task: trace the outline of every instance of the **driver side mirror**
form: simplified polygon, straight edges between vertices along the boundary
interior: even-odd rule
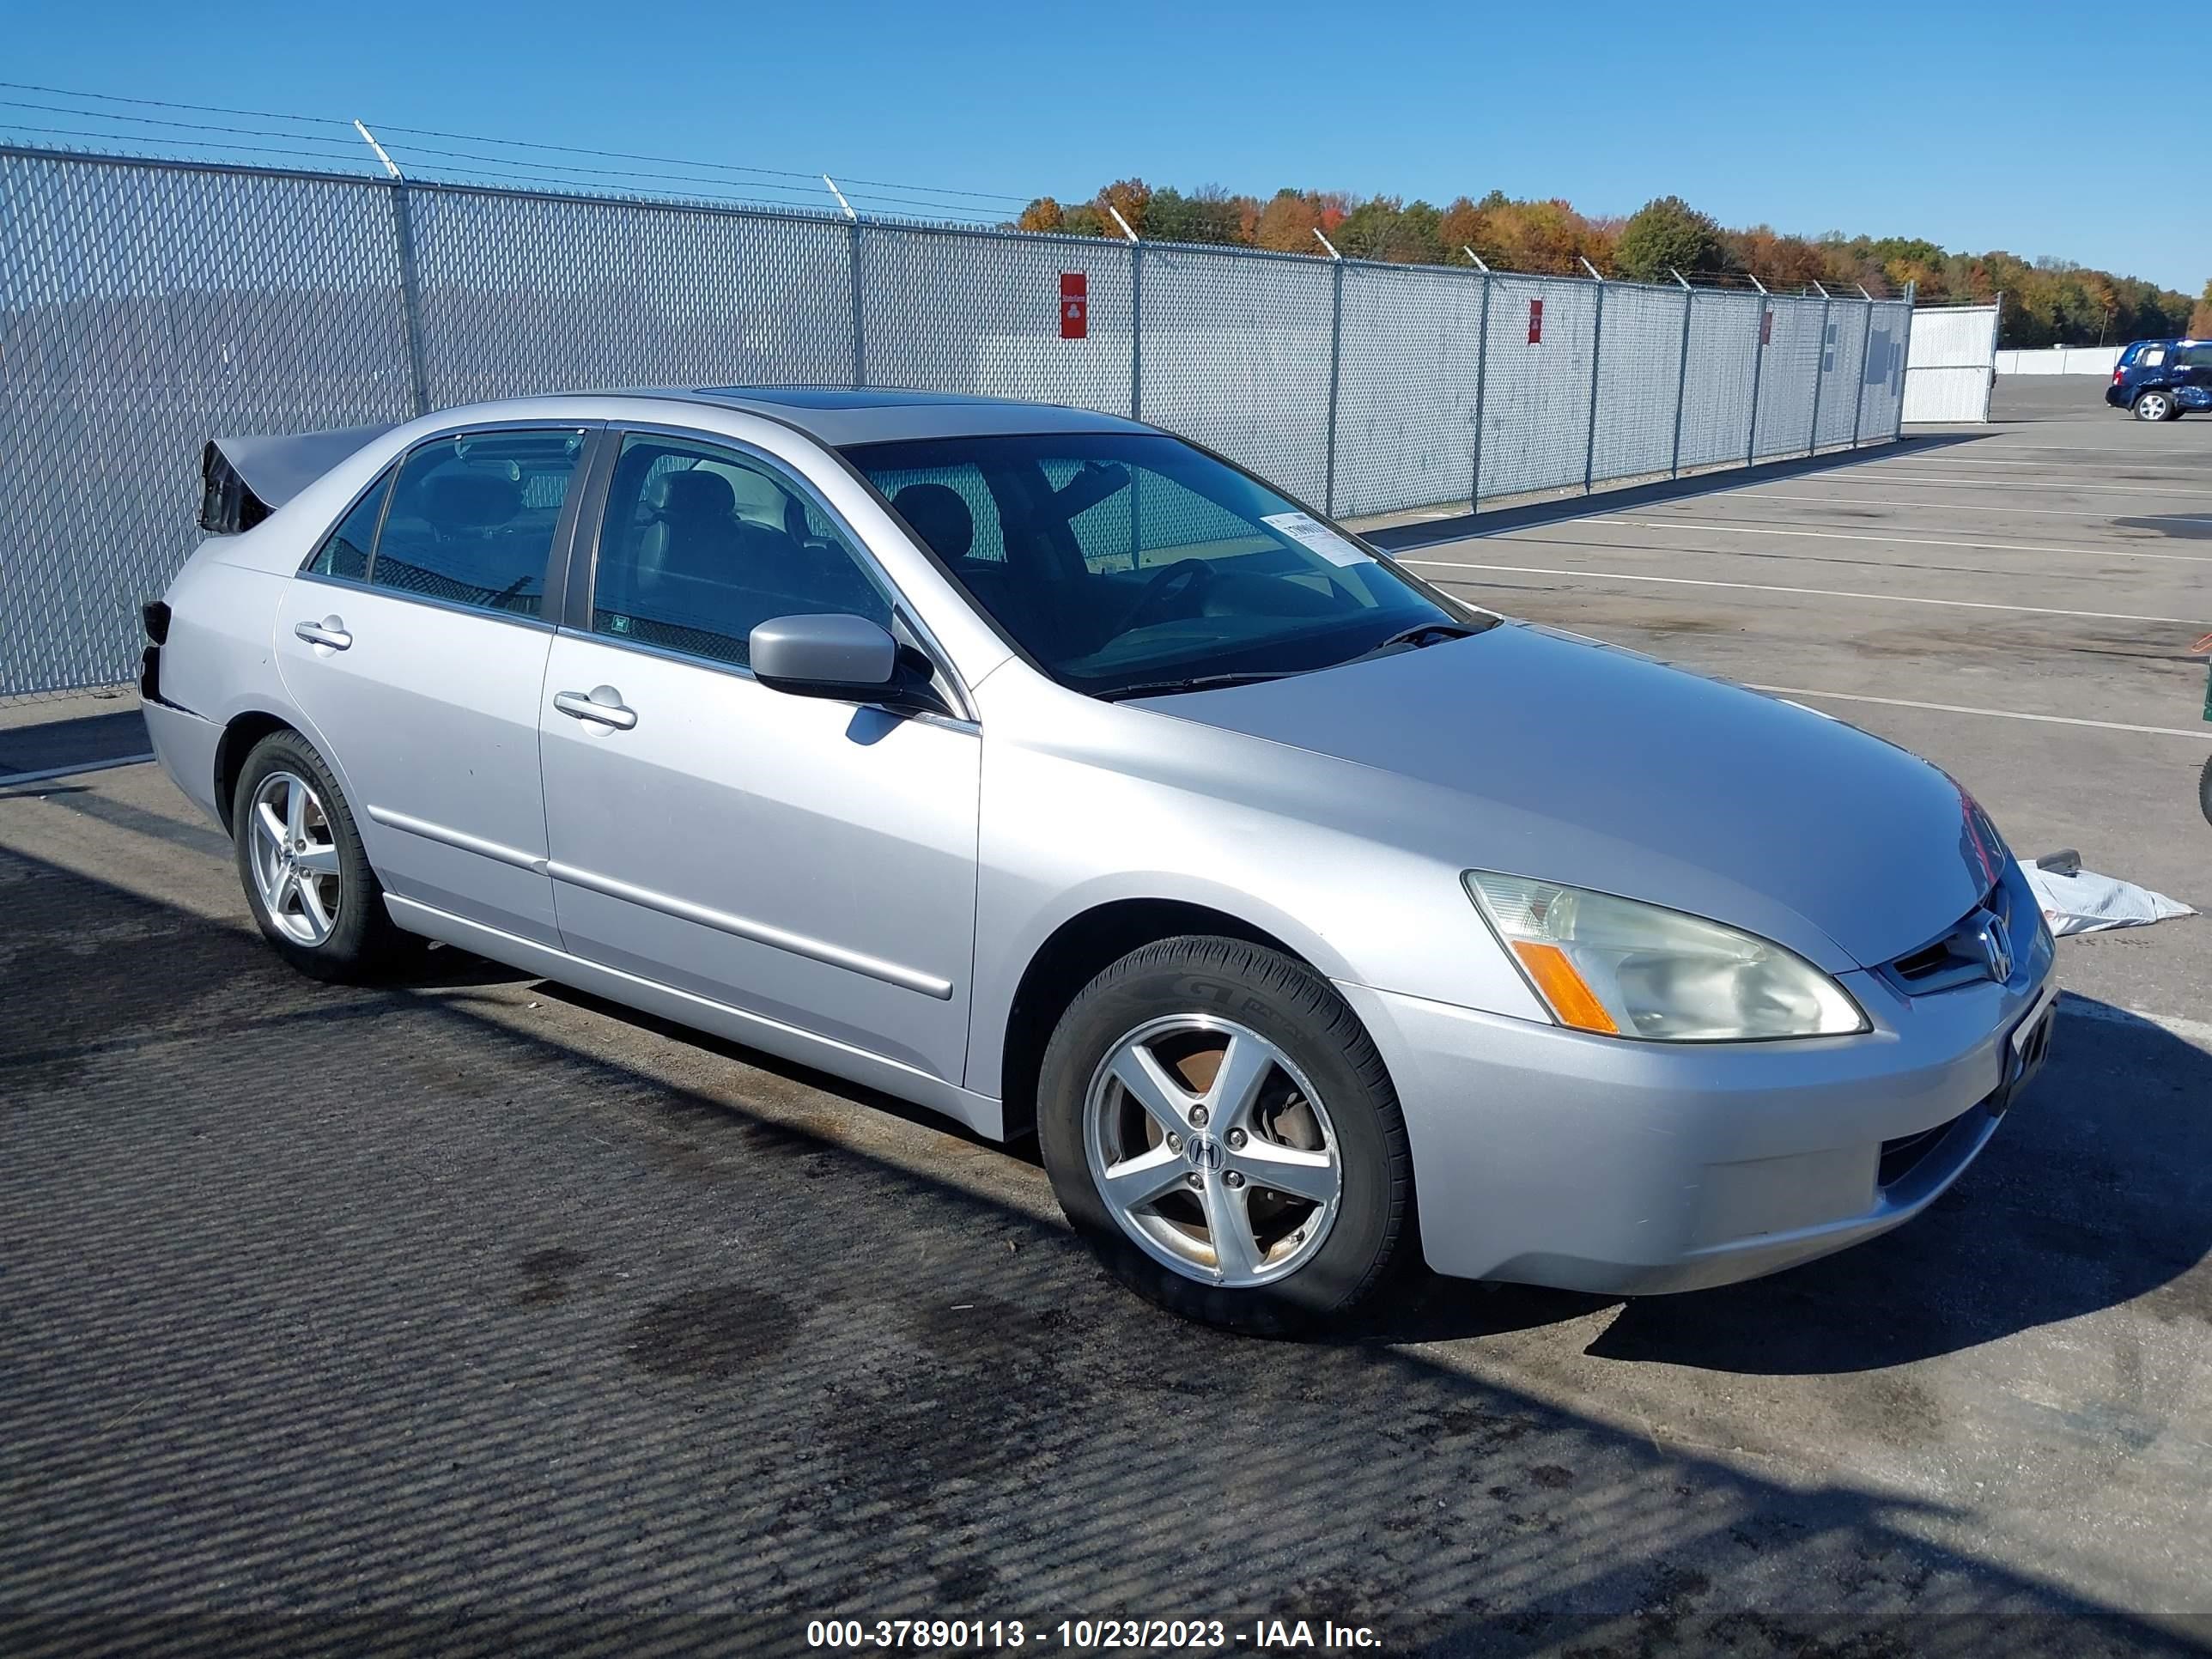
[[[783,617],[757,624],[749,635],[749,666],[758,683],[782,693],[950,714],[931,681],[931,665],[925,655],[902,646],[884,627],[866,618],[848,614],[811,614]]]

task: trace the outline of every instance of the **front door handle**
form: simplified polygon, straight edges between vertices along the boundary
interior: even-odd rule
[[[623,704],[620,692],[611,686],[603,684],[588,692],[564,691],[556,693],[553,701],[556,710],[577,720],[599,722],[617,730],[629,731],[638,723],[635,713]]]
[[[352,635],[344,629],[341,618],[331,614],[319,623],[303,621],[295,624],[294,631],[298,638],[311,644],[341,651],[349,648],[354,641]]]

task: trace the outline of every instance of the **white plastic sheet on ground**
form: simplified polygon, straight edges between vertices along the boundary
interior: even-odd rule
[[[2190,907],[2147,888],[2083,869],[2064,875],[2029,863],[2022,866],[2027,878],[2054,934],[2065,935],[2121,927],[2145,926],[2164,920],[2197,914]]]

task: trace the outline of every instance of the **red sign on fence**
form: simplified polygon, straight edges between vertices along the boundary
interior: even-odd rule
[[[1528,333],[1528,343],[1531,344],[1540,343],[1542,336],[1543,301],[1540,299],[1532,299],[1529,302]]]
[[[1773,314],[1771,309],[1763,307],[1760,325],[1759,343],[1762,347],[1771,344],[1771,340]]]
[[[1087,337],[1087,276],[1082,272],[1062,272],[1060,276],[1060,337],[1065,339],[1080,339]]]

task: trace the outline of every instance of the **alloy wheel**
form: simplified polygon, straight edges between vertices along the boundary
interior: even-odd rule
[[[1300,1071],[1279,1047],[1243,1026],[1208,1016],[1179,1015],[1148,1022],[1112,1045],[1091,1080],[1084,1107],[1085,1147],[1091,1180],[1118,1225],[1151,1257],[1189,1279],[1224,1288],[1250,1288],[1286,1277],[1319,1252],[1338,1214],[1344,1184],[1338,1142],[1324,1104]]]
[[[328,940],[337,922],[341,892],[339,855],[325,807],[312,785],[295,773],[278,770],[263,780],[254,793],[249,813],[251,869],[263,907],[278,928],[297,943],[313,948]]]

